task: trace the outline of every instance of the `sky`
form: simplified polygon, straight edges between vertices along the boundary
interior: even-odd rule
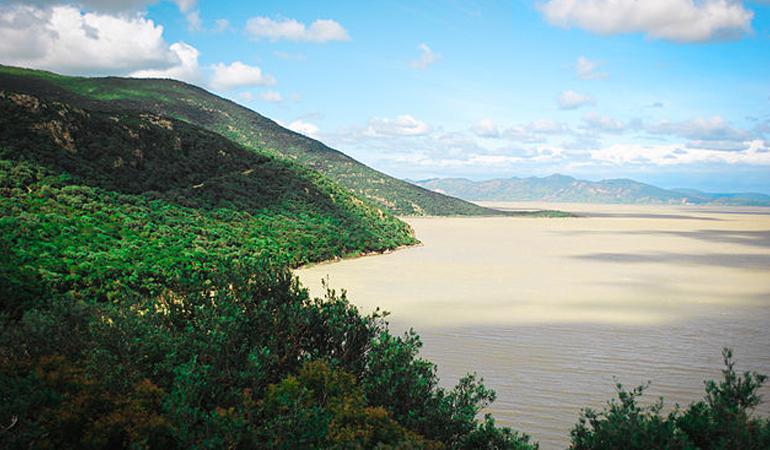
[[[668,188],[684,187],[713,192],[770,192],[770,0],[349,0],[341,1],[261,0],[257,2],[216,0],[85,0],[81,2],[0,0],[0,63],[47,70],[69,75],[173,78],[196,84],[339,150],[376,169],[399,178],[418,180],[436,177],[462,177],[474,180],[563,174],[585,179],[630,178]]]

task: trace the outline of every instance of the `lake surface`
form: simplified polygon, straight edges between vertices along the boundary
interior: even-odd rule
[[[347,290],[349,299],[367,314],[377,307],[390,311],[391,328],[397,332],[413,327],[424,340],[422,356],[438,364],[442,385],[451,386],[465,373],[476,371],[499,396],[490,409],[500,423],[531,434],[544,450],[566,448],[581,407],[599,408],[615,395],[616,380],[629,388],[651,380],[646,396],[651,402],[664,395],[667,405],[686,405],[703,397],[703,380],[721,378],[721,348],[733,347],[738,369],[770,374],[770,208],[581,205],[496,204],[507,209],[557,208],[580,214],[580,218],[559,219],[511,218],[407,218],[424,245],[392,253],[320,265],[296,271],[302,282],[316,296],[322,295],[320,280],[328,276],[332,288]],[[757,413],[770,414],[767,403]],[[766,399],[770,401],[770,389],[762,388]]]

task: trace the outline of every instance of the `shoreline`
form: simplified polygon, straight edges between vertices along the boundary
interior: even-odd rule
[[[293,268],[292,271],[301,270],[319,266],[328,265],[344,261],[352,260],[375,256],[387,255],[401,250],[425,246],[423,242],[419,242],[414,244],[403,245],[382,251],[376,251],[364,252],[348,256],[337,257],[330,259],[317,262],[309,263]],[[444,216],[436,216],[440,218]]]

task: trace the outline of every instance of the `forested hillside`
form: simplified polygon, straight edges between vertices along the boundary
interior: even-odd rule
[[[199,126],[227,137],[249,149],[289,159],[323,174],[340,185],[394,214],[407,215],[498,215],[503,213],[430,191],[379,172],[319,142],[284,128],[255,112],[196,87],[178,81],[117,78],[91,78],[69,77],[43,72],[0,66],[0,90],[31,94],[43,99],[60,101],[93,111],[124,111],[149,112],[166,117],[173,117]]]
[[[309,262],[416,243],[409,226],[303,166],[244,148],[208,130],[150,113],[92,111],[7,90],[0,94],[0,447],[9,449],[222,448],[290,449],[295,448],[475,448],[478,443],[499,442],[507,448],[533,448],[525,437],[476,416],[495,396],[471,375],[450,391],[439,387],[435,366],[417,356],[421,344],[417,335],[391,336],[381,313],[363,317],[343,296],[330,291],[325,299],[311,299],[287,268]]]

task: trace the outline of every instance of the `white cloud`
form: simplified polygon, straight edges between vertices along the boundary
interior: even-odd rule
[[[19,3],[44,7],[57,6],[67,3],[74,3],[82,6],[91,11],[106,13],[129,12],[137,12],[141,10],[149,4],[157,3],[159,0],[79,0],[75,2],[67,2],[60,0],[6,0],[7,3]],[[182,13],[187,13],[193,9],[197,4],[197,0],[169,0],[176,4]]]
[[[480,146],[473,137],[461,132],[443,132],[430,137],[432,145],[432,153],[436,154],[458,156],[474,153],[487,153],[486,149]]]
[[[320,130],[318,126],[312,123],[306,122],[300,119],[293,122],[286,127],[298,133],[311,137],[316,138]]]
[[[370,137],[403,136],[419,136],[428,134],[432,129],[430,125],[407,114],[408,115],[399,115],[396,119],[392,119],[375,117],[369,120],[368,126],[364,131],[364,135]]]
[[[565,28],[575,26],[600,35],[612,35],[634,33],[643,33],[651,37],[683,43],[704,42],[738,38],[744,34],[751,32],[752,11],[746,10],[741,2],[732,0],[579,0],[550,0],[539,4],[540,11],[549,23]]]
[[[633,164],[643,161],[647,163],[663,166],[700,163],[770,165],[770,153],[765,142],[758,140],[746,142],[744,148],[740,151],[721,151],[687,146],[687,151],[682,150],[685,146],[678,144],[650,145],[628,144],[615,144],[611,146],[590,152],[592,158],[597,162],[604,162],[616,165]]]
[[[437,62],[441,58],[441,54],[433,52],[425,43],[418,45],[422,52],[420,59],[415,61],[410,61],[410,67],[421,70],[424,70],[431,65]]]
[[[194,47],[185,43],[181,42],[170,45],[170,49],[176,53],[179,63],[171,68],[157,70],[157,69],[142,70],[134,71],[128,75],[138,78],[168,78],[180,80],[195,84],[202,83],[202,77],[198,63],[198,59],[200,52]]]
[[[197,0],[172,0],[179,8],[182,13],[187,13],[193,9],[197,4]],[[113,0],[92,0],[90,1],[110,2],[114,3]]]
[[[570,90],[559,93],[558,102],[560,109],[575,109],[588,104],[595,104],[595,99],[589,95],[584,94],[580,94]]]
[[[602,62],[592,62],[585,58],[586,57],[580,56],[576,64],[576,71],[579,79],[583,80],[596,79],[606,79],[610,76],[607,72],[602,72],[598,73],[593,70],[605,64]]]
[[[230,27],[230,22],[226,19],[218,19],[214,22],[216,23],[216,27],[212,30],[214,33],[221,33],[225,31]]]
[[[526,125],[526,129],[536,133],[553,134],[561,134],[565,133],[569,131],[569,127],[562,123],[552,119],[547,118],[545,119],[537,119],[530,122]]]
[[[259,67],[255,66],[250,66],[239,61],[236,61],[229,65],[222,63],[210,66],[213,72],[209,85],[215,90],[229,92],[242,87],[253,86],[269,86],[277,83],[274,77],[263,73]]]
[[[0,58],[7,64],[51,70],[68,74],[87,75],[109,74],[116,75],[143,69],[163,70],[183,64],[178,54],[162,37],[163,27],[138,14],[115,16],[97,13],[83,13],[71,6],[56,6],[45,9],[32,6],[0,6]]]
[[[732,127],[720,116],[715,116],[709,119],[696,118],[683,122],[676,123],[665,120],[660,121],[645,128],[650,134],[666,134],[695,140],[706,141],[712,140],[717,141],[746,141],[752,139],[752,133]]]
[[[264,100],[273,103],[280,103],[284,101],[283,96],[278,92],[270,90],[259,93],[259,96]]]
[[[203,23],[200,17],[200,10],[193,10],[185,13],[185,18],[188,23],[188,31],[203,31]]]
[[[497,126],[493,120],[486,118],[478,121],[472,126],[471,131],[476,135],[480,137],[493,138],[499,137],[499,131]]]
[[[287,18],[275,20],[265,17],[259,16],[248,19],[246,27],[246,31],[255,39],[266,38],[273,42],[283,39],[294,41],[305,41],[321,43],[331,41],[344,41],[351,40],[345,29],[338,23],[333,20],[327,19],[319,19],[315,21],[308,27],[304,24],[292,19]]]
[[[608,132],[621,132],[625,130],[625,126],[622,121],[606,116],[602,116],[594,112],[590,112],[583,116],[582,120],[587,124],[590,129]]]
[[[549,136],[566,135],[574,134],[568,125],[549,118],[544,119],[536,119],[525,124],[512,126],[507,129],[501,134],[506,138],[512,141],[523,143],[542,143],[547,142]]]

